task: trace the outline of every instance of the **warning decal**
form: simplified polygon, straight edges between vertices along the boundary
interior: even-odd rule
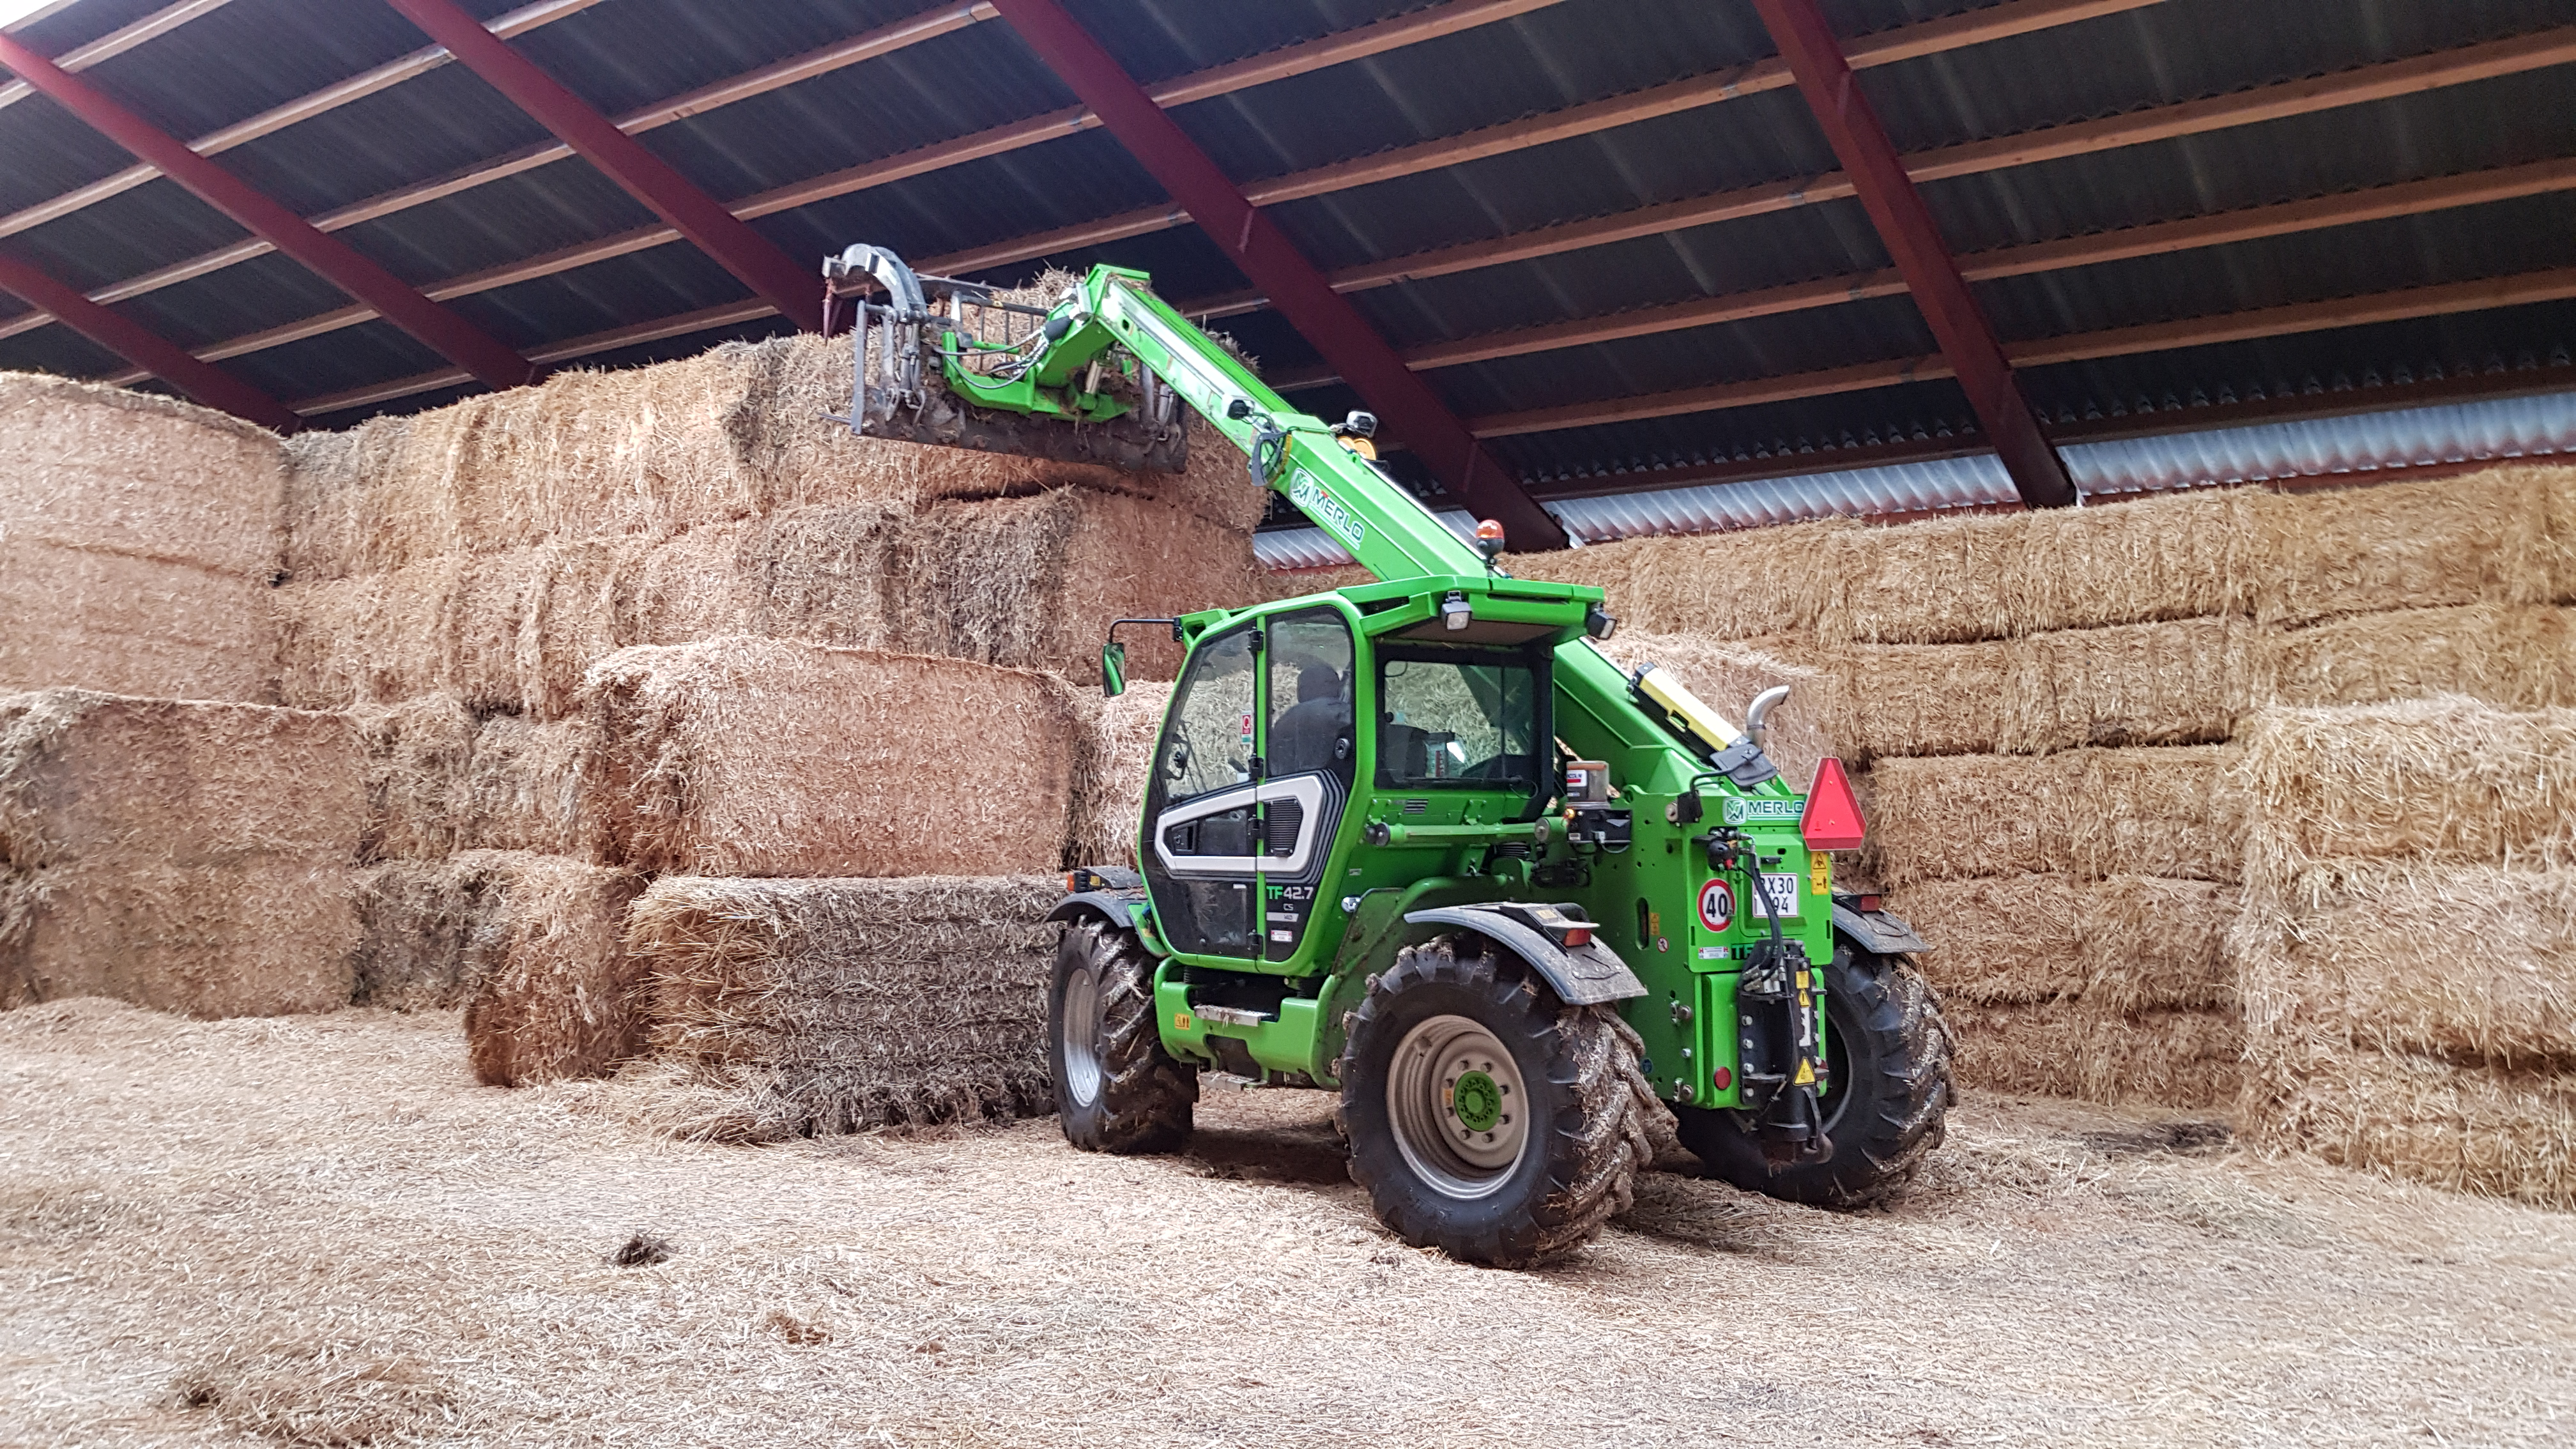
[[[1698,914],[1702,925],[1711,932],[1724,932],[1731,926],[1736,907],[1734,892],[1725,879],[1712,879],[1703,886],[1698,898]]]

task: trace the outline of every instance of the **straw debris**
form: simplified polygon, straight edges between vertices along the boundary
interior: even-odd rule
[[[1057,928],[1044,919],[1060,895],[1052,879],[730,880],[671,877],[657,881],[632,910],[627,946],[648,972],[655,1051],[685,1069],[685,1090],[670,1094],[658,1124],[673,1135],[696,1140],[771,1141],[890,1125],[965,1121],[1041,1113],[1053,1107],[1044,1052],[1045,999]]]
[[[613,857],[644,870],[737,875],[875,875],[1028,873],[1055,869],[1067,836],[1076,715],[1065,685],[1051,677],[946,659],[728,637],[687,646],[626,650],[595,665],[586,688],[605,752]]]
[[[330,1010],[349,999],[348,959],[358,928],[348,871],[365,819],[363,767],[354,732],[339,718],[249,705],[148,700],[63,689],[0,698],[0,995],[8,1005],[94,994],[206,1017]]]

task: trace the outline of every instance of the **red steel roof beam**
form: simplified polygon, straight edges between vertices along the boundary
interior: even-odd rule
[[[159,377],[200,403],[284,434],[302,426],[298,414],[252,385],[192,356],[184,349],[126,317],[83,296],[79,290],[21,260],[0,255],[0,288],[54,314],[59,320],[151,374]]]
[[[108,96],[86,80],[60,68],[14,38],[0,34],[0,62],[90,125],[211,205],[493,387],[504,388],[531,382],[536,372],[525,358],[449,309],[433,301],[345,243],[323,233],[302,218]]]
[[[1566,548],[1565,532],[1432,390],[1282,232],[1055,0],[993,0],[1003,17],[1142,164],[1291,324],[1310,341],[1464,506],[1502,522],[1516,551]]]
[[[2070,506],[2079,500],[2064,463],[2040,427],[2038,417],[1884,127],[1857,82],[1839,42],[1813,0],[1752,0],[1941,348],[2024,502],[2031,507]]]
[[[818,272],[799,264],[721,204],[450,0],[387,0],[388,4],[512,102],[804,330],[816,330],[820,321],[822,284]]]

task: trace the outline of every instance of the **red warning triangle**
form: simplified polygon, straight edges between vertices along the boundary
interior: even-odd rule
[[[1819,851],[1847,851],[1861,848],[1866,826],[1858,801],[1839,759],[1829,757],[1820,761],[1801,821],[1801,833],[1808,848]]]

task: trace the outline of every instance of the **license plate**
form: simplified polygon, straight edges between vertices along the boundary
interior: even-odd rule
[[[1782,919],[1796,918],[1800,913],[1800,877],[1795,873],[1766,873],[1761,876],[1764,896],[1771,911]]]

